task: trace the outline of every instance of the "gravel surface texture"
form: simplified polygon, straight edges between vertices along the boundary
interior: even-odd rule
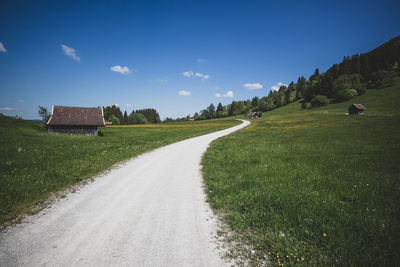
[[[107,266],[111,265],[126,266],[224,266],[228,264],[222,260],[215,239],[217,227],[217,221],[205,200],[200,168],[201,156],[206,150],[211,141],[247,126],[250,122],[244,121],[240,125],[224,130],[172,144],[135,158],[94,179],[94,181],[58,200],[50,207],[33,216],[26,218],[22,223],[4,230],[0,235],[0,266]]]

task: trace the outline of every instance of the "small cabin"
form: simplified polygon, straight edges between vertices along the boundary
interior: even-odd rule
[[[76,107],[58,106],[53,105],[51,117],[47,123],[48,132],[51,133],[83,134],[88,135],[98,135],[98,126],[105,126],[104,116],[103,109],[99,107],[97,108]]]
[[[349,114],[356,114],[363,115],[365,112],[366,108],[361,104],[354,104],[354,103],[349,107],[348,112],[349,110]]]
[[[249,115],[249,119],[260,118],[262,117],[262,113],[258,112],[251,112]]]

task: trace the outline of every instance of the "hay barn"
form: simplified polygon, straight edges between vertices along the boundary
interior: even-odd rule
[[[348,112],[349,110],[349,114],[358,114],[363,115],[365,112],[366,108],[361,104],[353,104],[349,107]]]
[[[97,108],[74,107],[58,106],[52,106],[52,112],[51,116],[47,124],[48,132],[53,133],[81,134],[90,135],[98,135],[98,126],[105,126],[104,116],[103,109],[99,107]]]

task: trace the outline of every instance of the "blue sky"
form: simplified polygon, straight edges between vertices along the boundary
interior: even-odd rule
[[[7,115],[19,115],[26,119],[36,119],[38,104],[51,109],[52,104],[72,106],[103,106],[117,104],[129,113],[133,109],[154,108],[159,111],[161,118],[186,116],[202,109],[212,103],[216,104],[265,96],[278,83],[288,84],[302,75],[309,77],[317,66],[322,73],[333,64],[341,61],[343,56],[366,52],[399,35],[400,31],[400,1],[188,1],[0,1],[0,112]]]

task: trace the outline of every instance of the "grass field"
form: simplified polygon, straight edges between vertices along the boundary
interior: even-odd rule
[[[393,86],[379,90],[368,90],[367,94],[347,102],[314,109],[302,110],[298,102],[264,114],[262,119],[253,120],[253,124],[245,129],[213,142],[203,158],[203,171],[210,204],[217,213],[221,214],[235,240],[241,243],[242,247],[256,252],[246,254],[251,264],[257,266],[267,257],[273,265],[288,266],[400,266],[400,204],[400,116],[391,116],[399,113],[396,104],[400,98],[400,82]],[[344,116],[351,102],[364,104],[367,108],[366,116]]]
[[[122,161],[159,147],[181,140],[226,128],[238,124],[236,120],[230,119],[207,121],[150,125],[124,126],[119,127],[115,126],[103,128],[104,137],[55,134],[50,134],[38,123],[18,120],[0,115],[0,225],[15,218],[21,213],[30,212],[32,208],[46,200],[52,193],[66,188],[101,172]]]

